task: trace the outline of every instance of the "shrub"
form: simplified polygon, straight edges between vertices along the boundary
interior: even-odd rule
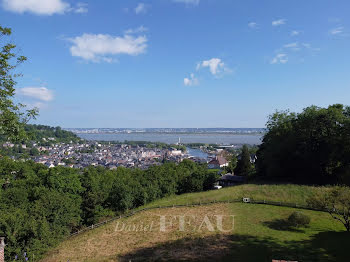
[[[310,222],[310,217],[306,215],[301,212],[295,211],[297,212],[293,212],[288,218],[288,223],[292,226],[296,227],[300,227],[308,225]]]

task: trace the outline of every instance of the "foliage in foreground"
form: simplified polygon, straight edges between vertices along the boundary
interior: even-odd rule
[[[25,106],[21,104],[17,104],[14,102],[15,88],[16,83],[15,78],[19,76],[19,74],[14,73],[17,66],[25,61],[27,57],[21,56],[17,56],[16,45],[7,42],[8,37],[11,35],[11,29],[2,27],[0,25],[0,113],[0,134],[14,141],[26,138],[26,134],[24,130],[24,124],[28,122],[31,118],[35,117],[37,113],[37,109],[27,110],[23,110]]]
[[[91,167],[82,171],[64,167],[48,168],[43,165],[32,162],[25,162],[13,161],[6,158],[0,158],[0,233],[6,236],[7,245],[6,250],[6,259],[10,260],[26,251],[30,258],[34,253],[37,258],[50,247],[58,243],[71,232],[83,227],[97,222],[105,218],[145,204],[157,199],[174,194],[202,191],[211,188],[216,174],[209,172],[205,166],[199,165],[187,160],[179,164],[169,163],[159,166],[152,167],[144,171],[136,169],[119,168],[115,171],[105,169],[101,167]]]

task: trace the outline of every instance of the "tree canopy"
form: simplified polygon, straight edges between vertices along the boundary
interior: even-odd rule
[[[247,145],[243,145],[241,152],[240,156],[239,154],[239,159],[237,163],[237,167],[235,169],[235,174],[237,175],[244,176],[248,176],[252,173],[253,169],[253,165],[251,164],[250,155],[249,149]]]
[[[307,107],[300,113],[292,113],[288,111],[277,112],[270,116],[267,125],[267,131],[257,153],[257,168],[259,173],[262,177],[300,183],[321,184],[333,184],[337,183],[350,184],[350,107],[339,104],[335,104],[326,108],[322,108],[314,106]]]
[[[12,260],[15,256],[25,252],[38,258],[50,247],[54,245],[74,231],[85,226],[93,224],[107,218],[112,217],[125,211],[143,205],[152,201],[169,195],[201,191],[211,189],[217,178],[217,174],[212,172],[202,165],[186,160],[178,164],[172,163],[152,167],[147,170],[120,168],[116,170],[109,170],[102,167],[90,167],[82,170],[65,167],[50,168],[30,161],[23,162],[1,157],[0,162],[0,234],[5,235],[7,244],[6,251],[7,260]]]
[[[27,57],[21,56],[17,56],[15,51],[16,45],[7,42],[6,40],[11,34],[11,29],[2,27],[0,25],[0,135],[3,135],[12,140],[20,140],[26,138],[24,127],[24,123],[26,123],[37,114],[37,109],[28,110],[24,110],[24,104],[16,104],[13,100],[15,93],[16,77],[21,75],[15,72],[17,66],[25,61]]]

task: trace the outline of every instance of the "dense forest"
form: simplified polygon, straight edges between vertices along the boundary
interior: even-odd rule
[[[128,210],[169,195],[201,191],[211,189],[217,178],[216,172],[208,171],[206,165],[199,165],[185,159],[181,164],[167,163],[161,166],[155,166],[146,170],[118,168],[115,172],[101,167],[91,167],[84,170],[63,167],[49,168],[31,161],[24,162],[16,161],[5,158],[0,158],[0,235],[6,236],[7,245],[6,250],[6,260],[13,260],[17,254],[19,258],[25,251],[30,258],[34,254],[38,258],[50,247],[56,244],[75,230],[121,213]]]

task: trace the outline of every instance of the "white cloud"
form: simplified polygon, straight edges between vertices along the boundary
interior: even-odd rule
[[[289,34],[292,36],[296,36],[300,34],[300,32],[295,30],[294,30]]]
[[[276,54],[270,61],[271,64],[283,64],[287,63],[291,59],[296,59],[295,55],[292,51],[296,52],[300,52],[298,56],[298,58],[303,57],[302,60],[304,60],[304,56],[305,56],[309,54],[315,54],[315,53],[320,51],[322,49],[314,47],[309,43],[305,43],[293,42],[284,45],[280,48],[275,50],[275,54]]]
[[[18,13],[30,12],[39,15],[45,15],[62,14],[70,10],[70,4],[61,0],[2,0],[2,4],[4,8],[6,10]]]
[[[47,102],[53,100],[54,96],[52,90],[50,90],[45,87],[25,87],[17,90],[17,94],[23,96]]]
[[[38,15],[44,15],[63,14],[68,12],[81,13],[87,13],[88,11],[87,4],[79,2],[75,7],[71,7],[71,5],[63,0],[2,0],[2,5],[4,9],[13,12],[17,13],[21,13],[21,14],[26,12],[31,13]]]
[[[132,28],[125,31],[125,34],[134,34],[146,32],[148,31],[148,28],[147,28],[142,25],[137,28],[132,29]]]
[[[251,22],[247,25],[251,28],[252,28],[252,29],[257,27],[259,25],[255,22]]]
[[[286,54],[279,53],[281,54],[277,54],[270,62],[272,64],[284,64],[288,62],[288,58]]]
[[[275,26],[284,25],[286,23],[286,19],[278,19],[280,20],[276,20],[272,22],[272,25]]]
[[[194,75],[193,72],[190,76],[190,78],[184,78],[184,85],[187,86],[191,86],[198,85],[199,81],[198,80]]]
[[[338,35],[343,33],[344,31],[344,27],[341,26],[330,30],[329,33],[332,35]]]
[[[286,44],[282,47],[284,48],[292,50],[297,51],[304,49],[308,49],[316,51],[320,51],[320,48],[313,48],[310,43],[301,43],[296,42],[292,43]]]
[[[228,72],[231,70],[229,69],[228,69],[222,60],[218,58],[211,58],[213,59],[203,61],[197,64],[197,65],[196,69],[198,70],[202,67],[208,67],[210,71],[213,75],[217,75],[222,72]]]
[[[134,10],[136,14],[140,14],[145,13],[147,12],[147,8],[146,4],[142,3],[138,3],[138,5],[136,6]]]
[[[174,2],[187,4],[188,5],[192,5],[196,6],[199,5],[200,1],[201,0],[173,0]]]
[[[88,12],[88,8],[86,7],[89,6],[85,3],[78,3],[75,9],[74,10],[75,13],[86,13]]]
[[[134,55],[138,55],[145,52],[147,47],[147,36],[141,36],[135,37],[130,35],[118,36],[113,36],[106,34],[83,34],[83,35],[68,39],[68,40],[74,44],[70,48],[71,55],[82,58],[85,60],[95,62],[105,61],[106,62],[114,62],[113,56],[121,54]]]

